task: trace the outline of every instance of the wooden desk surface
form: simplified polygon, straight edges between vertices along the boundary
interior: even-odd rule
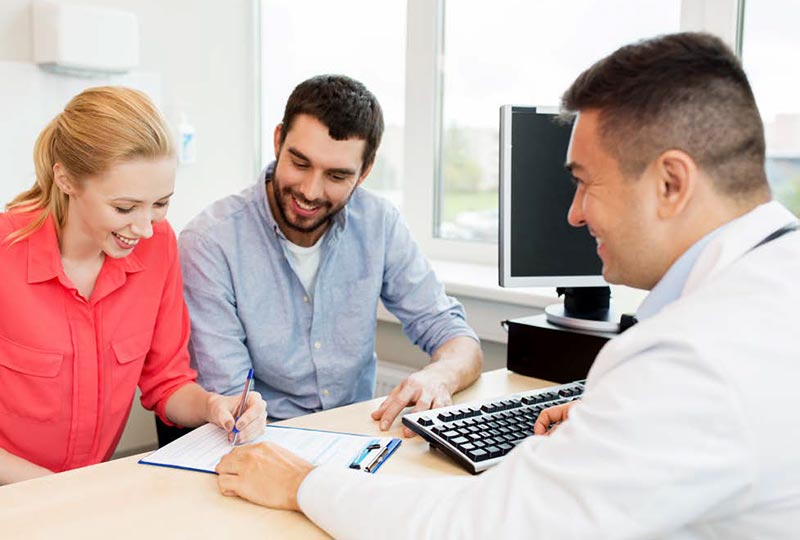
[[[215,475],[138,464],[138,455],[101,464],[7,486],[0,487],[0,538],[5,539],[116,539],[201,538],[250,538],[254,533],[258,538],[303,539],[330,538],[300,513],[267,509],[219,494]],[[463,475],[468,474],[438,452],[430,451],[428,444],[419,437],[404,440],[397,452],[388,460],[377,474],[391,474],[415,477],[429,477],[435,475]],[[377,399],[285,421],[284,425],[386,436],[369,415],[383,399]],[[454,396],[456,402],[495,397],[550,385],[548,382],[515,374],[503,369],[485,373],[474,385]],[[402,438],[401,423],[397,421],[388,435]]]

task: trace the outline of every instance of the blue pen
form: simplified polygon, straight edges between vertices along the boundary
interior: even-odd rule
[[[246,409],[246,402],[252,381],[254,377],[254,369],[250,367],[242,393],[241,400],[238,412],[235,418],[236,423],[239,419]],[[232,441],[232,445],[236,445],[239,431],[235,423],[232,432],[234,436]]]

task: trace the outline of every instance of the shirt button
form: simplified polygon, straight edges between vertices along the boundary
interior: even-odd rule
[[[327,397],[329,395],[329,391],[327,389],[323,389],[322,392],[323,396]]]
[[[317,341],[317,342],[314,343],[314,347],[317,351],[318,350],[321,348],[321,343]]]
[[[308,296],[304,296],[303,299],[304,303],[308,303],[309,302],[309,298]]]

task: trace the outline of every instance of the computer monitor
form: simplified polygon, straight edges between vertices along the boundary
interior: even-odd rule
[[[562,315],[562,305],[548,310],[548,319],[558,324],[593,330],[615,330],[619,320],[609,309],[609,290],[602,276],[602,263],[596,252],[596,243],[585,227],[572,227],[567,221],[567,214],[574,194],[575,188],[564,166],[572,127],[570,122],[559,118],[556,109],[505,105],[500,109],[500,197],[499,280],[502,287],[553,287],[567,295]]]

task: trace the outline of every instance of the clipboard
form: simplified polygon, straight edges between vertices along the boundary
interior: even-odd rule
[[[332,464],[373,474],[389,459],[402,442],[399,438],[369,436],[356,434],[273,425],[267,425],[263,435],[249,444],[269,441],[284,447],[315,465]],[[227,439],[227,433],[222,429],[212,424],[206,424],[179,438],[139,460],[140,464],[168,467],[215,474],[215,468],[220,459],[234,448]]]

